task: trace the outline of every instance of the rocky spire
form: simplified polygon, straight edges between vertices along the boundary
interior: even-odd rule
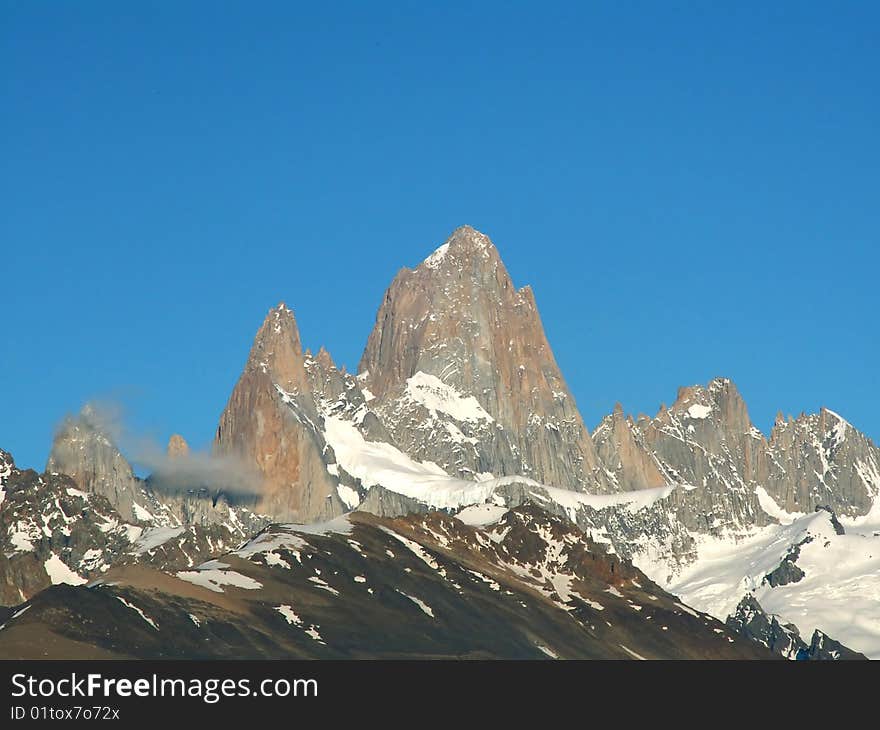
[[[664,486],[667,482],[656,461],[640,441],[640,435],[636,429],[634,421],[625,415],[621,404],[617,403],[612,414],[605,417],[593,433],[598,455],[617,488],[622,491],[627,491]]]
[[[296,392],[301,388],[308,387],[304,367],[304,359],[299,331],[293,312],[282,301],[275,308],[271,309],[257,333],[249,355],[246,370],[259,371],[270,374],[274,382],[287,392]]]
[[[315,359],[320,367],[326,370],[334,369],[335,365],[329,352],[322,345],[315,357]]]
[[[214,447],[220,453],[235,455],[263,475],[264,484],[257,510],[280,520],[311,521],[332,517],[344,511],[336,490],[336,480],[329,474],[322,458],[325,448],[320,419],[306,373],[300,337],[293,313],[282,303],[270,310],[256,336],[243,372],[221,416]]]
[[[779,469],[770,473],[767,487],[768,491],[785,510],[792,512],[812,512],[817,505],[829,505],[839,514],[850,516],[861,516],[870,511],[875,504],[880,504],[880,448],[837,413],[822,406],[818,414],[801,414],[798,418],[785,420],[778,418],[770,436],[770,446]]]
[[[824,407],[816,414],[787,418],[778,413],[769,440],[751,423],[745,402],[731,379],[717,377],[708,384],[679,388],[677,399],[669,410],[662,407],[654,419],[639,419],[628,433],[619,409],[604,419],[593,435],[603,466],[616,477],[621,489],[634,488],[628,474],[640,474],[648,457],[656,463],[667,482],[696,488],[688,499],[702,511],[744,522],[766,514],[755,498],[758,487],[770,495],[783,510],[793,513],[812,512],[817,506],[828,505],[840,514],[854,517],[868,514],[880,495],[880,449],[837,414]]]
[[[383,415],[398,444],[416,458],[429,458],[446,467],[501,475],[520,474],[560,487],[604,490],[611,487],[599,467],[594,447],[549,346],[530,287],[517,290],[490,238],[468,226],[461,226],[415,269],[401,269],[385,294],[359,367],[376,399],[375,409]],[[405,398],[425,403],[412,388],[427,387],[454,399],[473,399],[488,417],[481,422],[481,433],[474,432],[474,421],[463,430],[460,418],[434,431],[424,428],[417,434],[405,433],[395,422],[413,422],[420,414],[400,406]],[[453,433],[452,442],[444,443],[442,433]]]
[[[170,438],[167,447],[167,454],[169,458],[184,458],[188,456],[190,451],[188,444],[182,436],[178,434],[173,434]]]
[[[131,521],[139,519],[134,507],[135,501],[141,491],[131,467],[113,441],[99,413],[91,405],[85,404],[78,416],[68,416],[56,433],[46,467],[46,471],[66,474],[74,479],[81,490],[101,495],[107,498],[124,519]]]

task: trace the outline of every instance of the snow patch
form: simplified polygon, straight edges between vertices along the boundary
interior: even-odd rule
[[[429,410],[434,417],[439,412],[450,416],[455,420],[461,422],[471,422],[486,421],[490,423],[495,421],[473,396],[463,396],[454,388],[446,384],[435,376],[419,371],[407,380],[405,393],[408,398]]]
[[[700,420],[707,418],[712,411],[712,407],[710,406],[699,404],[692,404],[687,410],[687,414],[691,419]]]
[[[185,527],[160,527],[156,528],[148,528],[143,532],[134,544],[132,552],[137,555],[142,555],[155,549],[185,532]]]
[[[227,585],[249,590],[261,589],[263,587],[261,583],[249,577],[233,571],[213,568],[204,569],[200,566],[197,570],[189,571],[180,571],[175,574],[180,579],[201,586],[215,592],[221,593],[225,592],[221,586]]]
[[[339,484],[337,487],[337,492],[341,500],[346,506],[349,509],[355,509],[361,502],[360,496],[356,490],[345,485]]]
[[[631,656],[635,659],[640,660],[646,660],[646,658],[622,644],[618,645]]]
[[[781,508],[769,493],[762,487],[758,486],[755,491],[760,507],[767,515],[776,519],[782,524],[790,524],[795,520],[806,515],[803,513],[790,513]]]
[[[152,521],[156,518],[146,509],[137,503],[132,501],[132,510],[136,518],[141,521],[147,522]]]
[[[467,507],[456,514],[455,517],[465,524],[471,526],[484,526],[496,523],[509,509],[505,506],[500,506],[493,504],[481,504]]]
[[[420,599],[418,598],[398,590],[399,593],[409,599],[414,603],[427,615],[432,618],[435,618],[433,611],[430,606],[429,606]]]
[[[422,263],[422,265],[432,269],[437,269],[445,258],[449,248],[449,243],[444,243],[428,256]]]
[[[290,605],[283,604],[275,607],[275,610],[279,612],[286,620],[289,625],[302,626],[302,619],[295,613]]]
[[[149,624],[156,630],[158,631],[159,629],[156,623],[143,612],[144,611],[120,596],[115,597],[125,606],[139,614],[142,619]]]
[[[84,585],[87,581],[72,570],[62,561],[60,557],[53,553],[50,558],[44,562],[45,569],[53,585],[63,584],[76,585]]]

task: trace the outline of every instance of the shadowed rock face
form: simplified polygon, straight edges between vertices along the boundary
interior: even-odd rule
[[[766,647],[775,653],[788,659],[817,661],[862,660],[868,659],[864,655],[852,650],[818,630],[814,631],[809,645],[804,642],[795,626],[780,623],[777,617],[766,613],[754,597],[747,595],[742,600],[732,615],[727,618],[726,625],[729,629]]]
[[[432,460],[454,474],[491,472],[497,476],[519,474],[560,487],[606,491],[609,487],[591,440],[547,342],[531,288],[516,289],[490,238],[465,225],[414,270],[402,269],[385,294],[360,364],[361,377],[377,401],[371,404],[400,448],[415,458]]]
[[[56,583],[83,584],[103,577],[111,565],[137,563],[166,568],[184,568],[201,562],[221,550],[238,544],[265,525],[245,509],[237,509],[234,515],[223,502],[213,508],[211,500],[185,494],[160,503],[145,491],[139,492],[140,518],[135,525],[124,518],[104,495],[84,490],[67,474],[16,469],[12,456],[0,449],[0,606],[16,606]],[[150,517],[143,505],[149,505]]]
[[[342,513],[344,507],[337,494],[335,479],[328,473],[322,457],[325,447],[320,420],[306,374],[300,338],[293,313],[282,303],[268,314],[256,337],[244,370],[232,393],[220,420],[215,442],[216,452],[234,455],[263,475],[263,491],[256,510],[280,520],[307,521],[330,518]]]

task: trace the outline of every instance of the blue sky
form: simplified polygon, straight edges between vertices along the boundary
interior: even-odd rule
[[[399,268],[419,262],[457,226],[468,222],[493,237],[517,285],[531,283],[557,358],[590,428],[620,400],[627,411],[654,413],[679,387],[724,375],[736,381],[758,426],[767,432],[777,410],[795,414],[828,405],[878,441],[880,434],[878,291],[880,220],[877,7],[875,3],[436,3],[202,3],[0,2],[0,197],[0,447],[12,451],[20,465],[43,467],[57,420],[91,398],[122,402],[132,428],[162,440],[179,431],[197,446],[206,446],[265,312],[282,299],[295,310],[306,345],[327,347],[338,362],[355,368],[385,288]]]

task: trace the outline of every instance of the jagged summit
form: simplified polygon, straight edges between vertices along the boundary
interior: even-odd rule
[[[330,369],[336,368],[335,364],[329,351],[322,345],[314,358],[321,367],[329,370]]]
[[[68,416],[56,433],[46,465],[46,472],[66,474],[74,480],[80,489],[106,497],[126,520],[136,520],[134,502],[139,490],[136,479],[131,467],[109,435],[98,411],[90,404],[86,404],[77,416]]]
[[[300,336],[293,312],[282,302],[269,311],[256,335],[243,372],[233,391],[221,416],[215,440],[215,449],[218,453],[231,455],[262,475],[263,481],[258,510],[279,519],[305,521],[332,517],[342,512],[343,506],[336,493],[336,480],[328,473],[322,457],[325,445],[320,428],[320,421],[306,368]]]
[[[622,561],[631,560],[677,595],[655,636],[678,639],[657,656],[677,650],[690,633],[674,634],[675,622],[706,623],[685,603],[726,618],[748,590],[769,610],[796,622],[806,637],[817,626],[880,657],[877,600],[880,523],[880,453],[868,438],[830,409],[777,420],[768,439],[751,424],[744,399],[729,377],[681,388],[670,407],[633,419],[618,402],[589,435],[547,341],[531,287],[517,288],[490,238],[463,225],[421,263],[399,272],[384,295],[356,377],[336,366],[326,348],[304,353],[295,315],[283,301],[267,311],[219,423],[211,466],[175,434],[150,478],[138,480],[101,423],[101,412],[88,409],[61,428],[48,467],[72,475],[19,473],[0,450],[0,577],[0,600],[20,601],[53,582],[94,580],[117,557],[126,567],[167,552],[187,578],[229,577],[206,558],[231,559],[228,541],[251,537],[268,522],[335,522],[347,537],[321,537],[307,560],[301,538],[268,530],[249,543],[265,556],[231,566],[241,579],[269,587],[245,622],[269,620],[258,640],[269,647],[314,609],[306,627],[320,626],[326,645],[306,633],[306,646],[331,645],[337,624],[347,648],[352,616],[396,604],[364,584],[404,588],[420,575],[425,579],[402,606],[421,620],[420,635],[451,619],[452,601],[469,617],[474,604],[458,599],[470,584],[505,604],[500,624],[511,619],[509,595],[497,573],[476,577],[473,559],[490,571],[511,569],[510,557],[529,555],[508,578],[538,581],[528,590],[564,603],[564,623],[586,615],[591,632],[622,626],[628,638],[614,651],[633,654],[628,623],[636,619],[654,635],[658,594],[641,574],[620,575]],[[584,545],[607,545],[607,561],[592,549],[584,566],[614,568],[615,582],[583,586],[582,601],[569,603]],[[184,628],[198,647],[204,640],[194,615],[154,614],[149,594],[136,599],[164,631]],[[340,613],[308,600],[309,590],[336,606],[351,598],[354,611]],[[204,589],[226,603],[242,582]],[[711,646],[726,648],[732,638],[718,625],[710,633]],[[462,548],[470,555],[464,572],[445,562]],[[147,621],[111,595],[110,606],[142,624]],[[746,602],[736,631],[745,631],[757,609]],[[312,573],[313,565],[335,540],[335,558]],[[529,604],[525,625],[532,632],[536,615]],[[276,553],[278,537],[297,549]],[[432,546],[444,548],[428,561],[421,554]],[[394,612],[382,628],[402,623]],[[85,592],[86,600],[103,595],[103,589]],[[409,530],[394,538],[385,528]],[[483,540],[470,527],[487,527]],[[583,535],[560,527],[575,523]],[[597,345],[595,357],[612,356]],[[367,554],[378,559],[364,569]]]
[[[305,372],[303,368],[303,352],[301,338],[293,311],[282,302],[269,311],[255,337],[245,369],[269,374],[275,382],[287,392],[294,392],[303,387],[306,381]]]
[[[521,474],[560,487],[605,491],[608,482],[598,469],[594,448],[548,343],[531,288],[517,290],[491,239],[469,226],[459,228],[415,270],[402,269],[386,291],[357,372],[368,373],[366,385],[377,400],[375,406],[390,423],[389,429],[405,451],[416,458],[434,460],[461,473]],[[450,432],[458,443],[444,455],[435,452],[442,446],[428,430],[407,436],[401,423],[418,415],[402,405],[408,394],[419,402],[418,385],[409,381],[417,376],[435,378],[457,398],[473,398],[497,425],[478,434],[465,435],[459,422],[438,426],[441,432]]]
[[[437,269],[467,262],[501,261],[496,248],[488,236],[467,225],[463,225],[454,230],[447,240],[422,262],[418,268]]]
[[[678,391],[677,398],[667,413],[683,414],[693,421],[709,418],[716,419],[744,433],[748,432],[752,427],[745,402],[732,380],[728,378],[716,377],[705,386],[699,385],[681,387]]]

